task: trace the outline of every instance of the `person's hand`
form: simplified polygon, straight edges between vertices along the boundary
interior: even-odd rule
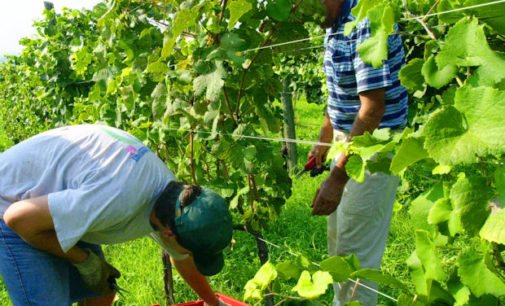
[[[86,249],[88,253],[88,259],[81,263],[74,263],[73,265],[77,268],[86,287],[95,292],[104,296],[113,294],[115,291],[112,286],[115,279],[120,277],[121,273],[115,268],[100,257],[90,250]]]
[[[348,181],[348,177],[344,170],[342,169],[335,168],[330,176],[322,183],[320,187],[316,192],[311,206],[312,208],[312,215],[328,215],[335,211],[341,199],[345,185]]]
[[[316,168],[320,169],[322,167],[322,163],[325,161],[327,150],[328,152],[329,147],[327,146],[323,146],[315,145],[309,153],[308,155],[308,159],[315,157],[316,159]]]

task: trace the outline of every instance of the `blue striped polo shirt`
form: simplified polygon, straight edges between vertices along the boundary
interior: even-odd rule
[[[386,109],[379,128],[402,129],[407,123],[408,100],[407,89],[401,85],[398,76],[399,71],[405,63],[405,55],[401,38],[398,34],[391,34],[388,39],[388,59],[383,61],[383,66],[376,69],[362,61],[357,51],[359,44],[370,37],[370,27],[369,22],[366,18],[360,22],[352,33],[347,37],[343,35],[344,25],[335,26],[328,29],[325,41],[325,49],[323,69],[326,75],[328,91],[329,92],[327,109],[333,128],[347,132],[351,130],[353,123],[361,105],[359,97],[359,93],[369,90],[381,88],[386,88]],[[351,14],[345,20],[349,21],[354,19]]]

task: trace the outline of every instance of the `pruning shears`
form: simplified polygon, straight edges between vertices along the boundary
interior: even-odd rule
[[[109,285],[110,283],[110,288],[116,292],[123,298],[125,298],[125,297],[124,293],[128,293],[130,292],[122,288],[117,284],[116,279],[117,278],[111,277],[108,279]]]
[[[316,168],[316,159],[314,156],[310,158],[301,171],[297,173],[296,178],[297,179],[306,172],[310,171],[310,176],[313,177],[317,176],[321,174],[326,170],[330,170],[328,166],[324,165],[320,168]]]

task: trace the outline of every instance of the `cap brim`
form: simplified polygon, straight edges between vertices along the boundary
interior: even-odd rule
[[[210,255],[208,254],[193,254],[194,261],[197,268],[200,273],[206,276],[211,276],[216,274],[220,272],[224,266],[224,257],[222,252]]]

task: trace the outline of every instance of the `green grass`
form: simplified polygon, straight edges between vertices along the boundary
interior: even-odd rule
[[[287,201],[280,218],[272,224],[269,231],[263,233],[265,239],[283,248],[269,247],[270,257],[274,264],[294,258],[287,250],[297,254],[302,254],[312,261],[318,262],[327,257],[326,232],[326,217],[311,217],[310,206],[315,191],[326,175],[313,178],[306,174],[293,182],[293,194]],[[126,243],[103,247],[108,260],[123,273],[118,282],[120,286],[129,291],[124,298],[119,297],[115,305],[150,305],[156,303],[164,305],[165,301],[163,286],[163,268],[161,260],[161,249],[147,237]],[[226,249],[226,265],[221,273],[210,278],[211,285],[216,291],[239,299],[243,298],[243,288],[247,281],[253,277],[260,266],[256,243],[251,235],[240,231],[234,231],[235,242],[233,249]],[[414,248],[413,231],[404,208],[394,215],[382,266],[383,270],[404,282],[410,283],[405,261]],[[297,138],[310,141],[317,141],[320,126],[324,117],[323,106],[307,103],[301,98],[296,105],[296,126]],[[180,303],[199,299],[174,270],[174,285],[176,302]],[[299,168],[305,163],[311,146],[298,144]],[[275,291],[287,295],[295,295],[290,290],[296,283],[292,281],[282,283]],[[6,291],[0,281],[0,305],[8,305],[8,299]],[[331,304],[332,290],[317,300],[324,304]],[[399,292],[382,286],[378,289],[392,296],[397,296]],[[392,305],[387,299],[380,297],[379,302],[388,305]]]

